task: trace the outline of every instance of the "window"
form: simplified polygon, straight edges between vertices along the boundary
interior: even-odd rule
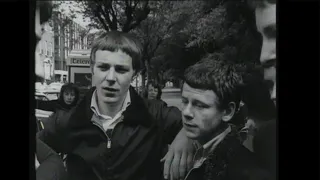
[[[42,51],[42,42],[40,40],[39,43],[38,52],[41,53]]]
[[[44,52],[44,47],[45,49],[44,44],[44,42],[42,41],[40,41],[40,48],[41,46],[40,50],[40,54],[43,54]]]
[[[46,55],[49,56],[50,54],[49,49],[50,51],[50,47],[48,42],[46,41],[45,40],[46,46]]]
[[[47,52],[47,41],[44,41],[44,51],[41,53],[46,54]]]
[[[48,55],[53,56],[53,46],[52,42],[49,43],[50,47],[50,54]]]

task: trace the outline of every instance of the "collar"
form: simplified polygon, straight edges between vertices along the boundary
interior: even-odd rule
[[[110,116],[101,114],[97,103],[97,90],[94,90],[91,100],[91,103],[90,108],[94,113],[96,116],[103,117],[105,119],[111,119],[109,118],[113,119]],[[131,99],[129,89],[126,95],[125,99],[121,107],[121,112],[125,111],[127,107],[131,104]]]
[[[134,89],[134,88],[130,86],[129,90],[131,103],[127,107],[125,111],[123,113],[124,118],[123,119],[123,123],[125,123],[129,125],[140,125],[144,126],[149,127],[152,125],[157,124],[156,123],[151,116],[145,102],[137,93]],[[91,120],[93,113],[93,112],[90,107],[91,107],[91,103],[92,97],[96,88],[92,87],[85,95],[82,100],[80,100],[79,104],[72,110],[75,112],[72,112],[69,123],[70,127],[75,128],[81,128],[85,127],[89,124],[91,124]]]
[[[213,152],[217,145],[231,132],[231,128],[229,125],[223,132],[216,136],[205,144],[203,145],[202,145],[198,142],[196,140],[196,146],[198,150],[202,149],[203,151],[203,156],[207,156],[208,155],[212,152]]]

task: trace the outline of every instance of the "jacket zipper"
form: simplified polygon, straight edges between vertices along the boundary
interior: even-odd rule
[[[94,121],[93,120],[93,124],[98,127],[102,132],[103,130],[103,132],[107,138],[108,139],[107,144],[107,149],[110,149],[111,147],[111,139],[100,125]],[[119,123],[121,123],[121,121],[117,123],[111,132],[111,137],[113,134],[114,129],[118,126]]]
[[[193,170],[198,168],[200,167],[197,167],[195,168],[193,163],[193,166],[189,171],[185,177],[184,180],[188,180],[187,179],[189,175],[192,171]],[[197,152],[196,152],[193,157],[193,162],[197,154]]]
[[[110,149],[111,147],[111,139],[100,125],[94,121],[93,120],[93,124],[98,127],[102,132],[103,130],[104,135],[106,136],[108,140],[107,141],[107,149]]]

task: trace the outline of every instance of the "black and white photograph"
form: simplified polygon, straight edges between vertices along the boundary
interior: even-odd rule
[[[34,10],[36,42],[35,53],[35,105],[36,137],[35,168],[37,180],[277,180],[277,144],[276,49],[276,0],[187,0],[181,1],[115,0],[76,0],[74,1],[36,1]]]

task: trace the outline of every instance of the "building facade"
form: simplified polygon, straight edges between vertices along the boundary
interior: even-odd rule
[[[67,71],[67,65],[66,61],[68,56],[72,50],[77,49],[88,49],[88,47],[87,36],[88,32],[86,28],[73,21],[70,17],[64,15],[56,11],[53,15],[53,22],[52,20],[54,35],[54,58],[55,70],[58,70]]]
[[[39,45],[37,46],[36,53],[38,53],[40,57],[40,67],[44,68],[43,69],[44,74],[43,76],[45,80],[51,80],[53,79],[54,71],[54,52],[53,54],[54,48],[54,34],[49,24],[45,24],[44,27],[45,30],[40,41],[39,40]]]

